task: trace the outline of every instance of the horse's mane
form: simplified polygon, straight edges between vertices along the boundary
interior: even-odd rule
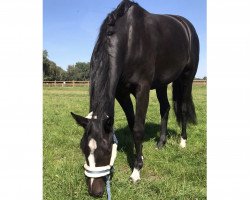
[[[114,27],[118,19],[125,15],[129,8],[133,5],[138,5],[138,4],[129,0],[123,0],[117,7],[117,8],[107,15],[101,26],[98,38],[92,54],[90,65],[90,111],[93,111],[97,115],[102,116],[104,110],[110,110],[109,106],[112,106],[108,103],[110,98],[107,90],[109,87],[110,82],[110,78],[109,68],[110,64],[108,48],[109,45],[108,40],[108,36],[115,34],[113,31],[110,31],[110,27]],[[113,115],[113,113],[105,113],[109,115]]]

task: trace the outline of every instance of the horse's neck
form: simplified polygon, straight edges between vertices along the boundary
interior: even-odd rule
[[[97,87],[98,90],[95,90],[92,97],[90,108],[91,106],[91,111],[95,110],[97,115],[101,115],[104,113],[110,116],[114,116],[114,109],[115,97],[116,87],[118,82],[118,78],[117,74],[113,74],[115,70],[112,73],[112,69],[111,71],[110,78],[106,77],[106,82],[103,84],[106,86],[102,87]]]

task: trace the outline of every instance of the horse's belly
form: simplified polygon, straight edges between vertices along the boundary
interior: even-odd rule
[[[186,61],[182,61],[172,62],[166,60],[163,62],[156,62],[155,71],[153,82],[153,84],[167,84],[172,82],[178,78],[183,71],[186,65]]]

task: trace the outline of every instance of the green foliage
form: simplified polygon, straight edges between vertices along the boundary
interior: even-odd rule
[[[143,144],[144,166],[141,172],[141,181],[135,184],[128,180],[132,171],[129,166],[128,162],[133,156],[130,146],[132,143],[132,138],[127,123],[126,118],[119,104],[116,101],[115,110],[115,130],[119,141],[117,158],[115,162],[115,173],[111,185],[112,199],[141,200],[164,199],[206,199],[206,111],[206,86],[193,86],[193,98],[196,109],[198,122],[196,126],[190,125],[187,130],[188,138],[186,150],[179,147],[180,137],[180,128],[176,122],[173,109],[170,110],[169,123],[168,129],[169,135],[166,147],[160,150],[156,150],[156,141],[159,137],[159,125],[160,121],[159,106],[155,91],[151,91],[150,96],[150,101],[147,114],[145,139]],[[89,104],[88,87],[86,87],[63,88],[49,87],[44,88],[43,121],[43,200],[83,200],[94,199],[88,195],[83,168],[84,160],[79,145],[81,139],[83,134],[83,129],[77,125],[70,114],[71,111],[86,116],[89,110]],[[171,97],[171,90],[169,86],[168,96]],[[101,199],[105,200],[108,198],[104,195]],[[171,106],[173,101],[169,98]]]
[[[43,50],[43,80],[46,81],[55,81],[53,80],[60,81],[65,81],[63,80],[70,81],[74,81],[72,80],[79,81],[84,81],[89,80],[89,75],[90,63],[80,62],[78,62],[74,65],[69,65],[67,69],[67,71],[63,70],[63,69],[56,65],[56,63],[48,59],[48,54],[47,50]]]
[[[48,54],[47,50],[43,50],[43,76],[45,77],[49,75],[50,62],[48,58]]]
[[[78,62],[74,65],[69,65],[67,69],[67,80],[71,81],[75,80],[76,81],[84,81],[89,80],[89,73],[90,67],[90,63]]]
[[[48,59],[48,54],[47,50],[43,50],[43,74],[44,80],[50,81],[59,80],[57,81],[65,80],[66,76],[66,72],[63,69],[56,65],[56,63]]]

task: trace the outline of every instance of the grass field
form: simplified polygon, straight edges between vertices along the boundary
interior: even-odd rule
[[[116,102],[115,111],[115,126],[117,137],[119,142],[117,158],[115,162],[115,173],[112,182],[111,188],[113,200],[128,199],[144,200],[162,199],[206,199],[206,90],[206,86],[193,86],[193,98],[196,108],[198,123],[196,126],[189,126],[187,130],[188,136],[187,148],[182,150],[179,146],[180,136],[180,129],[175,120],[173,109],[170,110],[170,115],[168,129],[169,135],[167,145],[161,150],[156,150],[156,141],[159,136],[159,124],[160,120],[159,109],[159,105],[156,96],[155,91],[151,91],[150,96],[150,102],[147,114],[146,123],[146,137],[143,144],[144,166],[141,172],[141,181],[135,184],[130,181],[129,177],[132,172],[129,163],[133,157],[132,149],[130,148],[132,140],[131,134],[128,128],[125,116],[119,104]],[[82,115],[87,115],[89,110],[88,87],[60,88],[53,87],[47,88],[45,86],[43,98],[43,194],[44,200],[73,200],[77,199],[82,200],[93,199],[88,193],[83,170],[83,164],[84,162],[79,145],[83,133],[83,129],[77,126],[70,114],[71,111]],[[172,106],[171,86],[169,87],[168,95]],[[102,199],[106,199],[106,192],[105,194]]]

